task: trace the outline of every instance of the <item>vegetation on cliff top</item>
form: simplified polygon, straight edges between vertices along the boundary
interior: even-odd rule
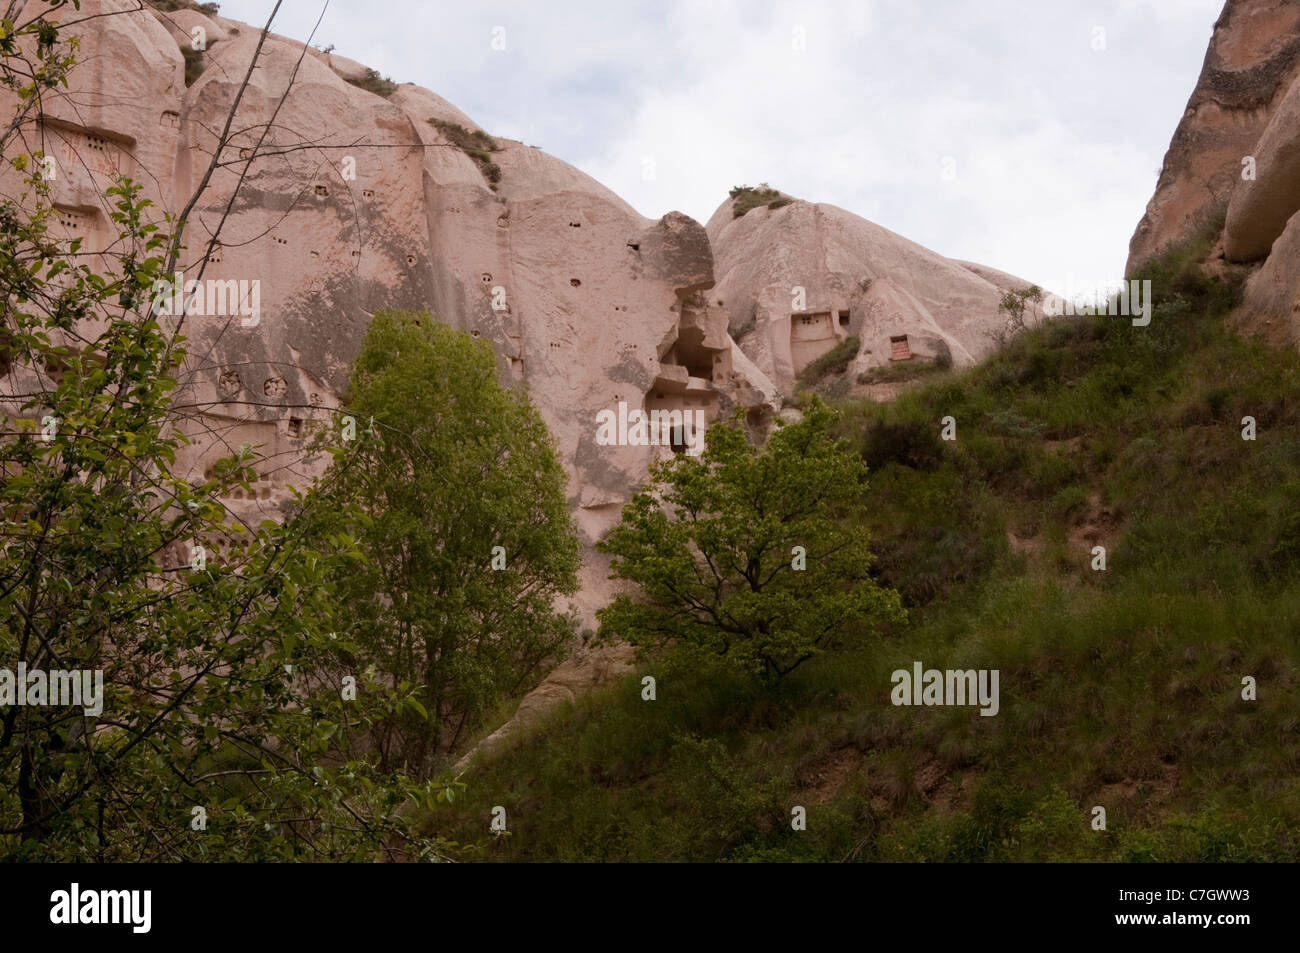
[[[433,118],[427,121],[440,131],[451,144],[473,160],[489,184],[489,188],[495,191],[501,178],[501,169],[491,158],[491,153],[501,150],[494,139],[481,130],[470,130],[455,122]]]
[[[783,207],[792,203],[793,199],[783,196],[778,190],[771,188],[765,182],[756,187],[752,187],[745,185],[736,186],[729,190],[729,195],[733,202],[733,218],[738,218],[755,208],[765,205],[770,209],[775,209]]]

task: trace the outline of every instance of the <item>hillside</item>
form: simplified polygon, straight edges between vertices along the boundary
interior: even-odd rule
[[[653,659],[605,690],[560,707],[548,720],[466,773],[467,795],[429,815],[427,825],[498,860],[1295,860],[1300,858],[1300,705],[1296,704],[1300,574],[1300,357],[1237,337],[1224,324],[1240,281],[1204,275],[1205,240],[1152,263],[1157,311],[1149,328],[1105,317],[1054,319],[967,371],[939,375],[890,404],[841,401],[842,433],[872,466],[878,575],[904,594],[912,621],[869,644],[816,658],[771,693],[719,671],[680,671]],[[907,708],[890,705],[890,672],[919,661],[929,668],[995,668],[1001,671],[1000,716],[985,719],[973,708]],[[506,808],[509,837],[488,837],[489,812]],[[957,440],[939,440],[939,419],[951,414],[957,421]],[[640,678],[657,676],[657,700],[642,701]],[[794,806],[807,808],[807,831],[791,829]],[[1245,675],[1257,680],[1258,700],[1241,698]],[[1257,440],[1241,438],[1246,415],[1257,420]],[[1091,569],[1097,545],[1106,547],[1106,571]],[[1097,805],[1107,812],[1104,832],[1090,826]]]

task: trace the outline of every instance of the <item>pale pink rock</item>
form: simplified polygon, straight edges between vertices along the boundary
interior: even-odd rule
[[[971,364],[992,346],[992,334],[1006,322],[997,307],[1003,291],[1027,287],[1031,283],[992,269],[948,259],[880,226],[831,204],[796,201],[775,209],[760,206],[735,219],[730,198],[716,210],[707,225],[714,251],[718,281],[708,296],[728,313],[729,326],[747,357],[786,394],[795,388],[798,371],[851,335],[860,338],[859,350],[850,367],[854,374],[891,360],[891,338],[906,337],[909,353],[922,358],[947,352],[957,367]],[[1042,313],[1031,304],[1026,314],[1035,321]]]
[[[1296,211],[1300,209],[1300,80],[1293,82],[1274,110],[1270,121],[1252,150],[1255,166],[1255,178],[1239,180],[1233,189],[1227,212],[1224,233],[1224,251],[1230,261],[1254,261],[1268,256],[1274,243]]]
[[[1202,71],[1166,153],[1156,190],[1131,240],[1126,274],[1138,277],[1142,266],[1160,252],[1214,230],[1216,216],[1223,214],[1235,189],[1242,184],[1243,159],[1253,153],[1281,98],[1300,73],[1300,6],[1281,0],[1227,0],[1214,28]],[[1252,256],[1259,239],[1249,242]]]

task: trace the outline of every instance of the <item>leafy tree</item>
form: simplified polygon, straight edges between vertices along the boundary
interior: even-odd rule
[[[598,547],[613,556],[613,576],[637,583],[640,594],[619,596],[599,613],[601,637],[620,636],[643,648],[675,641],[688,649],[721,657],[772,684],[816,654],[882,624],[905,619],[897,593],[878,586],[868,573],[872,558],[862,516],[868,503],[866,466],[828,430],[836,415],[814,396],[801,422],[777,428],[763,449],[749,443],[739,416],[709,428],[706,449],[697,459],[683,454],[652,465],[653,492],[643,489],[625,506],[622,522]]]
[[[182,245],[184,222],[155,222],[137,183],[119,176],[103,200],[117,236],[103,249],[56,237],[50,192],[37,157],[22,153],[23,132],[41,119],[40,97],[64,83],[76,46],[60,39],[56,25],[39,16],[21,28],[6,20],[0,34],[0,77],[18,99],[11,126],[0,137],[17,188],[0,200],[0,400],[5,414],[0,453],[0,670],[102,672],[102,698],[79,705],[28,704],[0,706],[0,858],[37,860],[368,859],[383,855],[438,857],[439,843],[412,835],[402,805],[433,802],[448,790],[375,770],[369,727],[408,709],[410,692],[374,684],[357,671],[354,698],[345,693],[348,647],[331,578],[334,564],[355,561],[355,548],[330,525],[337,515],[308,493],[284,522],[243,527],[221,500],[237,484],[248,490],[257,453],[245,447],[219,465],[210,479],[195,481],[176,471],[177,451],[186,440],[173,394],[186,352],[178,321],[153,314],[152,289]]]
[[[481,715],[504,697],[524,691],[558,658],[574,631],[574,619],[555,611],[556,598],[576,591],[579,548],[566,501],[566,478],[545,424],[524,393],[502,388],[493,355],[487,344],[423,316],[381,311],[374,318],[349,380],[348,407],[362,420],[373,421],[353,460],[335,475],[340,498],[362,500],[369,519],[353,525],[367,562],[336,577],[340,594],[353,614],[358,664],[372,666],[396,685],[410,680],[429,717],[394,717],[379,727],[378,740],[384,764],[426,774],[476,726]]]
[[[1031,285],[1022,289],[1005,291],[999,299],[998,312],[1006,316],[1004,327],[992,334],[994,341],[1000,346],[1004,345],[1009,339],[1025,329],[1025,313],[1028,303],[1041,301],[1043,292],[1039,286]]]

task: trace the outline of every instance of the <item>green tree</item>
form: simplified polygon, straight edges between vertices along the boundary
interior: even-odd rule
[[[1031,285],[1022,289],[1005,291],[999,299],[998,312],[1006,316],[1004,327],[991,334],[998,346],[1002,346],[1011,338],[1025,330],[1025,312],[1029,302],[1041,302],[1043,291],[1038,285]]]
[[[383,855],[437,857],[439,844],[413,835],[401,807],[413,801],[431,804],[448,790],[377,772],[370,750],[369,727],[410,707],[409,693],[368,682],[357,672],[355,698],[344,693],[348,650],[330,577],[333,563],[356,560],[355,547],[320,517],[337,518],[308,493],[284,522],[244,527],[221,502],[236,485],[248,486],[258,454],[246,447],[220,463],[210,479],[191,479],[176,466],[184,413],[172,398],[186,354],[179,321],[153,313],[154,281],[171,272],[169,257],[182,247],[183,222],[155,222],[137,183],[119,176],[102,201],[116,234],[106,248],[82,248],[81,239],[59,239],[41,159],[21,147],[41,117],[41,96],[64,84],[75,50],[42,15],[22,26],[0,23],[0,79],[18,98],[11,125],[0,136],[9,190],[0,206],[0,360],[5,429],[0,444],[0,674],[31,701],[31,673],[55,670],[102,672],[102,694],[76,705],[10,703],[0,708],[0,858],[36,860],[371,859]]]
[[[580,549],[566,502],[566,478],[545,423],[522,391],[502,388],[492,350],[484,343],[424,316],[381,311],[374,317],[349,381],[348,407],[368,428],[353,459],[335,475],[341,498],[362,500],[369,517],[354,530],[367,562],[337,577],[339,591],[354,615],[352,634],[360,664],[372,665],[396,686],[409,680],[429,717],[409,716],[387,720],[377,733],[384,764],[426,774],[465,738],[485,711],[505,697],[527,690],[561,655],[574,630],[574,619],[555,610],[557,598],[576,591]]]
[[[905,619],[897,593],[881,587],[870,577],[870,538],[861,518],[868,503],[866,466],[829,429],[836,415],[814,396],[801,422],[777,428],[763,448],[753,446],[744,433],[741,416],[709,428],[705,452],[698,457],[679,455],[651,466],[652,490],[639,491],[624,508],[622,522],[598,547],[613,556],[612,575],[638,584],[640,593],[621,595],[599,612],[601,638],[619,636],[643,648],[674,642],[688,649],[721,657],[768,682],[776,682],[814,655],[885,623]]]

